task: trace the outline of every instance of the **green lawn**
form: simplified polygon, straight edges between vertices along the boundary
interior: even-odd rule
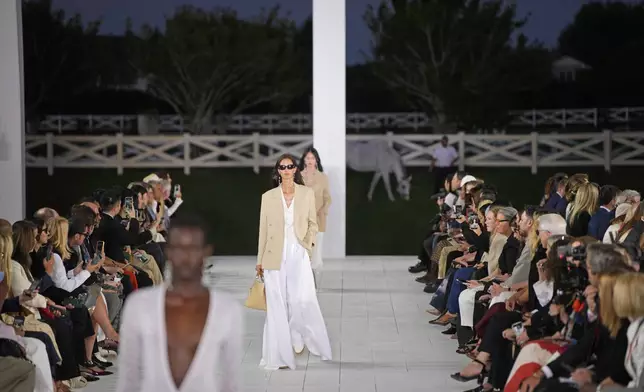
[[[409,172],[414,175],[410,200],[389,202],[381,182],[378,187],[371,202],[367,200],[366,194],[373,175],[347,171],[347,253],[354,255],[410,255],[416,253],[429,221],[436,208],[429,199],[433,186],[430,173],[425,169],[410,168]],[[262,170],[258,176],[249,169],[209,169],[193,170],[191,175],[186,176],[179,170],[171,172],[173,180],[181,185],[185,201],[179,211],[190,211],[202,215],[210,222],[217,254],[236,255],[253,255],[256,251],[257,227],[260,196],[270,185],[270,170]],[[27,169],[27,208],[29,213],[43,206],[51,206],[65,215],[73,203],[97,188],[104,188],[114,185],[126,185],[130,182],[141,180],[151,170],[126,170],[123,176],[118,176],[114,169],[56,169],[53,176],[48,176],[45,169]],[[545,180],[550,175],[558,171],[590,173],[591,180],[600,184],[612,183],[623,188],[642,189],[641,168],[615,168],[613,175],[606,173],[600,168],[585,169],[581,168],[542,170],[536,175],[531,175],[529,169],[474,168],[469,171],[475,176],[484,178],[487,183],[496,185],[503,199],[512,201],[515,206],[538,203]]]

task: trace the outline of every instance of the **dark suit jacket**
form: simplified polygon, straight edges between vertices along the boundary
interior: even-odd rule
[[[595,364],[595,372],[596,382],[600,382],[606,378],[610,377],[619,384],[626,385],[632,380],[625,368],[624,361],[628,346],[628,339],[626,333],[629,323],[626,321],[614,339],[610,335],[610,331],[598,320],[589,325],[583,336],[576,344],[570,345],[562,355],[547,365],[556,377],[566,377],[571,373],[566,369],[586,366],[596,357]]]
[[[152,239],[152,235],[148,230],[138,234],[138,223],[133,219],[129,231],[121,224],[120,217],[112,217],[103,213],[100,225],[93,233],[91,237],[93,248],[98,241],[105,241],[105,253],[106,257],[119,262],[125,262],[127,259],[123,249],[126,246],[136,246],[145,244]]]
[[[602,241],[605,234],[609,226],[611,221],[615,215],[615,211],[609,211],[605,209],[600,207],[597,211],[591,218],[588,227],[588,234],[593,237],[601,241]]]

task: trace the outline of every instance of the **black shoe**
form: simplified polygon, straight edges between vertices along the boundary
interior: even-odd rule
[[[442,282],[442,280],[436,280],[436,281],[426,284],[424,291],[426,293],[432,294],[436,292]]]
[[[420,283],[427,284],[432,282],[436,280],[435,277],[430,276],[430,274],[426,274],[422,276],[416,278],[415,281]]]
[[[100,378],[92,375],[88,373],[82,372],[81,373],[82,377],[88,382],[94,382],[100,380]]]
[[[444,335],[453,335],[457,333],[457,329],[456,327],[452,325],[447,330],[440,332]]]
[[[99,367],[103,369],[109,368],[109,367],[113,366],[113,363],[108,361],[103,361],[97,358],[96,355],[93,355],[92,362]]]
[[[422,272],[427,271],[427,267],[423,262],[419,261],[416,265],[409,267],[408,270],[411,273],[418,273]]]

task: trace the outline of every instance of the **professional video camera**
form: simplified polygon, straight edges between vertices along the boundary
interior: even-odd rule
[[[558,269],[561,273],[558,286],[557,294],[554,299],[555,304],[568,305],[576,299],[584,298],[582,294],[589,283],[588,274],[585,268],[587,254],[586,247],[583,243],[576,246],[568,245],[557,247],[557,255],[559,260],[564,263]]]
[[[563,246],[557,247],[557,255],[560,260],[567,261],[570,257],[574,261],[581,262],[585,262],[587,254],[586,247],[583,243],[574,247],[570,244]]]

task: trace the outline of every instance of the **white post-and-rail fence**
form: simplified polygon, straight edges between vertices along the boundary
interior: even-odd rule
[[[312,144],[312,135],[267,135],[256,132],[250,135],[176,135],[126,136],[120,134],[108,136],[88,135],[84,136],[47,134],[43,135],[26,135],[25,154],[26,166],[32,168],[46,168],[51,176],[56,168],[115,168],[120,175],[125,169],[144,168],[182,168],[187,175],[193,168],[215,168],[248,167],[258,173],[261,167],[270,167],[281,154],[289,152],[298,156]],[[459,167],[525,167],[536,173],[539,167],[576,167],[585,166],[602,167],[609,172],[613,166],[644,166],[644,132],[620,132],[604,131],[592,133],[558,134],[540,134],[536,132],[523,135],[478,135],[459,133],[450,137],[450,143],[459,151]],[[441,135],[397,134],[389,133],[382,135],[347,135],[348,143],[375,140],[385,140],[399,152],[406,166],[430,166],[430,152],[439,142]]]
[[[111,133],[137,133],[144,134],[146,129],[151,129],[155,132],[171,133],[190,132],[191,124],[181,116],[173,115],[152,116],[148,115],[50,115],[30,126],[32,133],[56,132],[60,134],[76,131],[92,133],[106,132]],[[559,128],[577,127],[581,126],[599,128],[611,126],[624,126],[636,122],[644,122],[644,107],[626,107],[603,109],[566,109],[511,111],[509,126],[534,129],[542,127]],[[213,124],[219,124],[227,131],[235,132],[254,131],[269,133],[275,131],[306,132],[312,130],[312,116],[308,114],[268,114],[264,115],[239,115],[214,119]],[[404,129],[417,131],[431,127],[435,122],[424,113],[348,113],[346,129],[358,132],[362,130],[377,129]]]

